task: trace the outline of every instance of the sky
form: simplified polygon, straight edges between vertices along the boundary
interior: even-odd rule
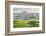
[[[37,6],[29,5],[10,5],[12,10],[13,10],[13,13],[20,13],[24,11],[31,13],[39,13],[39,11],[43,8],[41,6]]]
[[[26,12],[31,13],[39,13],[39,8],[13,8],[13,12],[14,11],[13,13],[19,13],[26,11]]]

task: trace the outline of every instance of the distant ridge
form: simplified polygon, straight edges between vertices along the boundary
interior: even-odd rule
[[[13,13],[14,20],[15,18],[18,19],[25,19],[23,18],[29,19],[29,17],[34,17],[35,14],[35,17],[39,18],[39,13],[30,13],[23,11],[25,12],[17,13]]]

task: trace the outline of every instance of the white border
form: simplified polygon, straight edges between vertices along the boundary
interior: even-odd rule
[[[42,30],[42,6],[37,6],[27,5],[23,6],[25,5],[10,5],[10,32],[22,31],[31,31],[38,30]],[[40,10],[39,9],[40,16],[39,18],[41,19],[39,20],[40,22],[39,26],[41,27],[37,27],[27,28],[13,28],[13,7],[22,8],[39,8]]]

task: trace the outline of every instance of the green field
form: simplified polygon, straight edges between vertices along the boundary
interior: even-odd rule
[[[29,20],[14,20],[13,23],[14,24],[13,27],[16,28],[20,28],[31,27],[39,27],[39,21],[35,21]]]

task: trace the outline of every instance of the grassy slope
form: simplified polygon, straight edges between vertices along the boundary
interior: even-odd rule
[[[31,21],[31,20],[14,20],[14,28],[22,28],[23,27],[24,28],[24,27],[38,27],[39,26],[39,22],[38,21]],[[29,25],[29,26],[28,26]],[[30,26],[31,25],[31,26]]]

